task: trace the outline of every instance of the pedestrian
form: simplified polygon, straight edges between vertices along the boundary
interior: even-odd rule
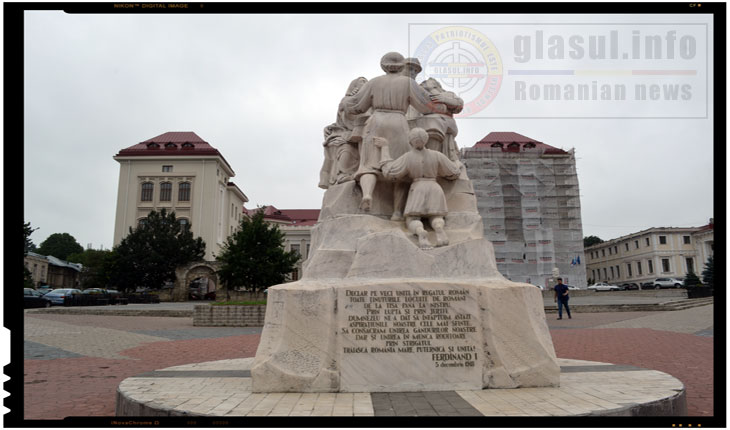
[[[568,286],[563,284],[563,278],[557,278],[558,284],[554,286],[555,296],[555,301],[558,305],[558,311],[559,317],[556,319],[561,320],[562,318],[562,309],[564,305],[569,319],[572,319],[571,313],[568,305],[569,297],[569,291]]]

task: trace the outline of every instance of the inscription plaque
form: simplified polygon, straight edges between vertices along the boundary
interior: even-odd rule
[[[344,391],[389,391],[390,387],[398,387],[399,392],[410,386],[413,390],[431,389],[480,389],[482,381],[482,361],[481,332],[476,294],[471,288],[450,286],[425,287],[420,284],[412,287],[396,286],[371,286],[354,289],[342,288],[338,296],[338,333],[341,362],[341,384]]]

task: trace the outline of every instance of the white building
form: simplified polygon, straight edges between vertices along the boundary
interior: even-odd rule
[[[700,277],[708,258],[713,255],[714,241],[714,226],[712,218],[709,224],[702,227],[655,227],[597,244],[585,249],[587,264],[587,276],[597,282],[601,281],[620,285],[650,282],[659,277],[669,277],[683,279],[691,271]]]
[[[200,236],[206,244],[205,260],[212,261],[229,235],[236,229],[243,215],[243,206],[249,199],[230,179],[235,176],[233,169],[220,152],[193,132],[168,132],[123,149],[114,158],[120,165],[120,170],[114,239],[115,246],[128,234],[130,227],[135,227],[143,222],[150,211],[159,211],[164,208],[169,212],[174,211],[180,222],[190,224],[194,237]]]

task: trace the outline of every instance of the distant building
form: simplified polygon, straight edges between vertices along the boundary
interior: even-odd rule
[[[303,262],[309,257],[311,242],[311,230],[318,220],[320,211],[319,209],[278,209],[272,205],[264,207],[264,219],[268,222],[277,224],[279,228],[285,235],[285,251],[297,251],[301,256],[300,260],[295,271],[290,274],[289,279],[295,281],[301,278]],[[256,210],[250,210],[246,212],[249,214]]]
[[[121,150],[114,158],[120,165],[120,170],[114,238],[114,245],[119,244],[131,227],[135,228],[145,220],[150,211],[164,209],[174,212],[181,223],[189,224],[194,237],[201,237],[206,243],[205,260],[213,260],[228,236],[236,229],[243,215],[243,206],[249,199],[230,179],[235,176],[233,169],[220,152],[193,132],[168,132]]]
[[[81,264],[68,262],[52,256],[45,256],[29,251],[24,259],[25,267],[30,271],[34,287],[38,287],[42,285],[48,285],[55,289],[58,288],[79,288],[79,275],[83,267]]]
[[[556,268],[566,284],[582,288],[586,287],[586,278],[579,190],[574,151],[565,151],[513,132],[491,132],[472,147],[461,149],[461,156],[475,190],[479,212],[483,219],[485,237],[493,243],[498,270],[503,275],[513,281],[530,283],[549,287],[555,281],[552,269]]]
[[[700,277],[708,258],[714,254],[714,224],[712,218],[709,224],[701,227],[655,227],[597,244],[585,249],[588,276],[595,281],[607,282],[621,285],[626,284],[640,284],[646,282],[651,282],[660,277],[669,277],[683,279],[691,271]]]

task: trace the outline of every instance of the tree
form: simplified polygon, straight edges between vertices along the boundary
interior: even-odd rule
[[[30,222],[24,224],[24,258],[29,251],[35,250],[35,246],[30,238],[31,235],[36,229],[31,228]],[[33,286],[32,273],[24,265],[24,276],[23,278],[24,288],[32,288]]]
[[[81,263],[83,267],[80,276],[81,285],[84,289],[91,288],[106,288],[109,283],[112,260],[112,252],[107,250],[99,250],[87,249],[80,253],[72,254],[68,256],[68,261],[75,263]]]
[[[31,228],[31,223],[24,223],[24,238],[25,242],[24,247],[24,257],[30,251],[35,251],[36,247],[30,238],[33,232],[37,230],[37,228]]]
[[[113,249],[109,264],[110,282],[118,288],[125,291],[133,291],[138,287],[161,288],[166,282],[175,280],[175,269],[179,266],[195,261],[202,260],[205,253],[205,244],[200,237],[194,239],[188,224],[181,225],[177,220],[174,212],[169,213],[163,208],[160,212],[153,211],[146,217],[146,222],[135,229],[130,228],[129,234]]]
[[[49,255],[53,256],[62,260],[66,260],[68,256],[74,253],[81,253],[85,249],[78,243],[74,237],[67,233],[53,233],[46,240],[42,242],[38,248],[37,252],[42,255],[48,256]]]
[[[603,240],[596,236],[591,235],[591,236],[584,237],[584,248],[587,248],[596,244],[599,244],[604,242]]]
[[[702,279],[703,283],[709,286],[714,286],[714,256],[710,256],[708,259],[704,269],[702,272]]]
[[[218,275],[227,291],[231,287],[241,286],[249,290],[259,289],[282,283],[286,280],[286,275],[292,272],[300,257],[296,251],[286,252],[284,248],[284,235],[276,225],[271,225],[264,220],[264,214],[261,207],[251,218],[243,218],[237,231],[227,238],[217,259],[221,264]]]
[[[693,271],[689,271],[684,280],[684,286],[687,287],[692,287],[701,285],[700,279],[697,276]]]

